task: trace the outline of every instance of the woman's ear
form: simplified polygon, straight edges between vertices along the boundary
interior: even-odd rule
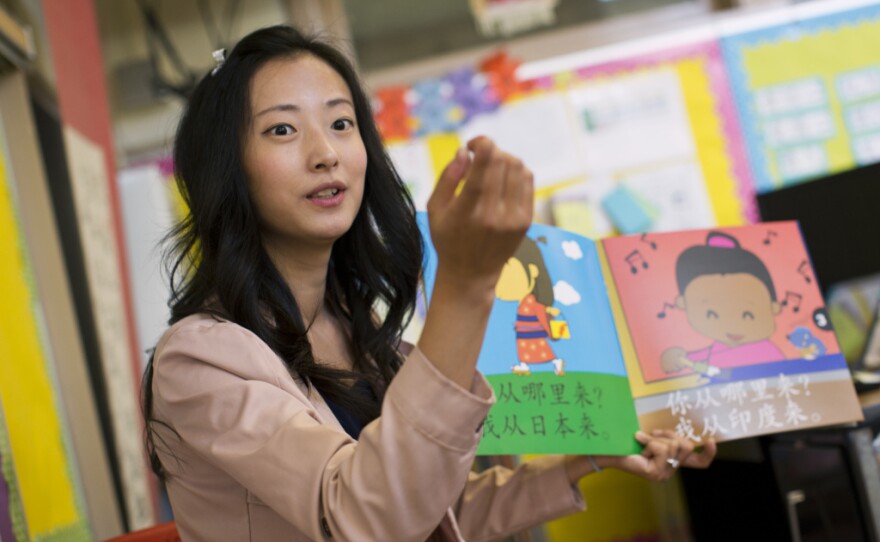
[[[781,313],[782,307],[783,306],[779,303],[775,301],[771,303],[771,307],[773,315],[777,315]]]
[[[678,295],[675,300],[675,304],[678,309],[685,310],[686,308],[685,300],[683,295]]]

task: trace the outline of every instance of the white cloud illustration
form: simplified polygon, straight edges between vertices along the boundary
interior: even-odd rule
[[[573,240],[568,241],[563,241],[562,246],[564,254],[569,258],[574,260],[578,260],[583,257],[583,253],[580,246],[577,241]]]
[[[554,286],[554,296],[557,301],[562,304],[568,306],[576,304],[581,301],[581,295],[577,292],[573,286],[564,280],[559,280]]]

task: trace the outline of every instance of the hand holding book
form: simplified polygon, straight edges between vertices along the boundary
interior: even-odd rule
[[[662,481],[671,478],[679,466],[691,468],[707,468],[715,458],[718,447],[713,439],[699,446],[688,439],[680,436],[670,430],[656,430],[648,434],[641,431],[636,432],[635,439],[644,447],[641,453],[622,456],[599,456],[567,455],[565,461],[567,474],[571,483],[576,483],[580,478],[607,468],[614,468],[653,481]]]

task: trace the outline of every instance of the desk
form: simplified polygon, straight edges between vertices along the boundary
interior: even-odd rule
[[[806,430],[720,444],[718,458],[711,468],[705,471],[683,470],[681,474],[690,513],[695,542],[735,540],[791,540],[795,542],[843,541],[850,542],[880,542],[880,466],[872,444],[880,429],[880,389],[860,396],[866,421],[851,426]]]
[[[865,414],[866,422],[870,418],[875,418],[880,416],[880,388],[876,389],[859,394],[859,401]]]

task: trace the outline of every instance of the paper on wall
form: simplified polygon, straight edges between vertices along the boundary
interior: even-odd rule
[[[595,177],[554,192],[551,198],[551,203],[553,210],[554,224],[559,227],[595,239],[599,239],[610,235],[615,232],[613,225],[602,207],[601,202],[617,185],[611,177]]]
[[[417,210],[425,210],[427,202],[433,190],[436,178],[429,148],[424,138],[418,138],[409,141],[387,145],[386,149],[399,175],[412,196]]]
[[[151,525],[154,521],[152,499],[142,447],[142,422],[135,390],[136,377],[133,373],[130,352],[130,337],[126,322],[123,286],[113,231],[108,175],[105,166],[103,150],[73,128],[65,127],[64,137],[78,222],[83,246],[84,258],[110,409],[112,413],[111,419],[123,490],[123,498],[131,527],[136,529]]]
[[[503,150],[521,159],[533,171],[536,189],[545,187],[577,177],[583,173],[583,163],[578,154],[579,150],[576,144],[576,126],[572,119],[572,112],[563,94],[552,93],[505,104],[494,113],[478,117],[463,127],[459,133],[463,142],[479,135],[489,136]]]
[[[685,161],[678,164],[673,164],[626,176],[622,181],[629,188],[653,204],[659,212],[652,224],[651,231],[670,231],[682,229],[708,228],[714,226],[716,222],[709,197],[700,167],[695,161]]]
[[[596,81],[568,92],[578,123],[579,153],[588,173],[625,171],[694,155],[696,151],[678,77],[672,68],[662,68],[602,81]]]

